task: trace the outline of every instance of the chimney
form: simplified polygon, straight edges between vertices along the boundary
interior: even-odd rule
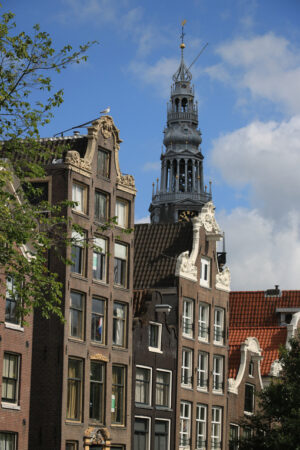
[[[279,297],[281,296],[281,292],[279,288],[279,285],[275,285],[275,288],[273,289],[269,289],[265,291],[265,297]]]

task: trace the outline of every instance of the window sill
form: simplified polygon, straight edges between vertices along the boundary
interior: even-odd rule
[[[201,283],[201,280],[199,284],[200,286],[200,287],[210,290],[211,290],[211,287],[209,285],[205,285]]]
[[[151,352],[162,354],[164,352],[159,349],[154,347],[153,347],[148,347],[148,350]]]
[[[213,341],[213,344],[219,347],[224,347],[225,346],[224,342]]]
[[[193,390],[193,389],[192,385],[189,385],[181,384],[181,387],[188,390]]]
[[[254,413],[252,412],[244,411],[244,415],[249,416],[253,416]]]
[[[203,393],[208,393],[208,388],[204,388],[200,387],[197,386],[197,391]]]
[[[98,285],[105,286],[105,287],[109,287],[109,283],[108,285],[107,281],[104,281],[96,279],[93,278],[92,282]]]
[[[200,343],[209,344],[209,340],[207,339],[203,339],[198,337],[198,342]]]
[[[88,278],[80,274],[75,272],[71,272],[71,277],[78,279],[81,279],[79,280],[87,282],[88,280]]]
[[[96,347],[104,348],[108,348],[106,344],[104,343],[96,342],[98,341],[91,341],[93,340],[90,341],[91,345],[92,345]]]
[[[7,402],[1,402],[1,406],[3,409],[20,410],[21,410],[21,409],[20,405],[15,404]]]
[[[128,352],[128,348],[114,345],[112,346],[112,350],[122,351],[124,352]]]
[[[182,333],[182,337],[189,340],[195,341],[194,337],[186,334]]]
[[[219,390],[213,390],[212,393],[216,395],[224,395],[224,392]]]
[[[153,410],[153,406],[147,404],[139,403],[135,403],[135,407],[141,408],[142,409],[146,409]]]
[[[24,327],[23,327],[20,325],[7,322],[5,322],[5,328],[11,329],[17,331],[24,332]]]
[[[78,344],[84,344],[87,343],[83,340],[79,338],[74,337],[70,337],[69,335],[68,340]]]
[[[72,208],[72,213],[81,217],[83,217],[87,219],[89,219],[89,218],[88,214],[84,212],[78,211]]]
[[[82,422],[80,421],[75,421],[77,420],[72,421],[71,419],[68,419],[65,421],[66,425],[77,426],[81,426],[82,424]]]
[[[119,429],[121,428],[125,430],[126,430],[126,428],[125,424],[111,424],[112,429],[113,428],[117,428]]]
[[[120,290],[125,291],[129,291],[129,289],[130,288],[126,287],[119,285],[115,285],[114,283],[114,288]]]
[[[168,406],[166,406],[156,405],[155,407],[157,410],[171,412],[174,410]]]

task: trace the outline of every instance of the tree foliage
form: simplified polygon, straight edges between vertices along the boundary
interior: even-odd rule
[[[280,378],[273,381],[259,394],[259,412],[241,423],[243,427],[248,429],[249,438],[242,438],[239,447],[242,450],[247,449],[259,450],[270,449],[300,450],[300,345],[300,334],[290,340],[290,349],[282,348],[280,352],[280,356],[279,360],[282,367],[282,372]]]

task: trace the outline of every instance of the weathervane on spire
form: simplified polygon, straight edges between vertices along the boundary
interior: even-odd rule
[[[184,19],[181,24],[182,26],[182,32],[180,36],[181,39],[181,43],[180,48],[183,49],[185,48],[184,39],[185,34],[184,31],[184,25],[185,25],[187,21]]]

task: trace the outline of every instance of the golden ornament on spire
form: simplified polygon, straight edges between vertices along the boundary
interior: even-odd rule
[[[181,24],[182,26],[182,32],[180,38],[181,36],[181,41],[182,41],[180,45],[180,48],[183,50],[185,47],[185,45],[183,41],[184,39],[185,34],[184,31],[184,25],[186,24],[186,20],[184,19]]]

